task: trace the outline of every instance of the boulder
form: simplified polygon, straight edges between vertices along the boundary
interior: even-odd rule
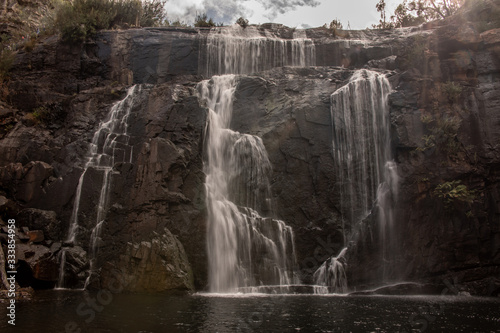
[[[41,230],[47,239],[55,240],[59,240],[61,236],[61,229],[59,221],[57,219],[57,214],[53,211],[49,211],[33,208],[25,208],[19,213],[18,220],[19,225],[24,226],[32,230]]]
[[[31,242],[36,243],[40,243],[44,241],[44,235],[43,231],[39,230],[31,230],[33,231],[28,231],[27,235],[28,235],[30,243]]]
[[[51,252],[50,249],[42,245],[29,243],[25,244],[21,243],[16,245],[16,259],[20,262],[24,262],[29,266],[31,276],[26,276],[27,272],[20,271],[19,275],[25,275],[20,277],[20,279],[28,279],[32,277],[38,280],[52,282],[56,282],[59,274],[59,264]]]
[[[17,200],[27,203],[42,196],[43,190],[43,185],[45,184],[49,177],[53,175],[53,167],[46,163],[41,161],[32,161],[23,166],[21,163],[12,163],[4,167],[0,168],[0,186],[7,188],[12,192]]]
[[[123,286],[124,290],[136,292],[141,291],[146,291],[150,292],[179,290],[180,291],[190,291],[194,290],[193,277],[191,266],[182,245],[176,237],[167,229],[161,234],[154,232],[151,236],[150,241],[144,241],[136,243],[128,243],[125,252],[120,256],[119,260],[110,265],[106,266],[101,274],[101,279],[104,287],[113,281],[116,271],[128,283]]]

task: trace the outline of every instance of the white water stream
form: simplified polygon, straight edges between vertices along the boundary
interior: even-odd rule
[[[90,143],[88,157],[76,191],[69,228],[65,243],[72,246],[77,245],[78,232],[82,225],[79,214],[81,197],[87,173],[91,169],[102,174],[102,181],[95,213],[96,219],[90,237],[88,245],[90,266],[84,288],[86,288],[92,276],[95,272],[95,267],[101,232],[106,216],[111,185],[111,180],[115,163],[122,162],[131,162],[133,148],[129,143],[130,137],[127,132],[129,116],[136,99],[141,90],[141,86],[132,86],[127,92],[125,98],[115,103],[112,107],[106,119],[101,122]],[[59,280],[55,288],[65,288],[65,282],[67,253],[67,247],[62,247],[59,258],[60,264]]]

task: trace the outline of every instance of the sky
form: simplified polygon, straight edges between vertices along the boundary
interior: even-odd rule
[[[169,20],[179,20],[192,25],[196,15],[205,13],[217,23],[222,22],[226,25],[233,24],[240,15],[249,20],[249,24],[260,24],[270,22],[281,23],[290,27],[302,28],[317,27],[336,19],[342,23],[345,29],[364,29],[378,22],[380,15],[376,10],[375,6],[378,0],[168,0],[166,7]],[[397,4],[404,0],[386,0],[388,17],[392,14]]]

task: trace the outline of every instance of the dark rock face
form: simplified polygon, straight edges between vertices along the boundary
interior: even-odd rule
[[[114,271],[108,271],[109,267],[105,266],[101,276],[104,288],[109,287],[106,282],[113,280],[113,274],[119,274],[124,281],[128,282],[123,287],[124,290],[137,292],[138,291],[179,290],[192,290],[193,286],[193,278],[192,271],[182,245],[166,228],[161,236],[154,232],[151,241],[144,241],[136,244],[128,243],[125,252],[120,256],[120,260],[114,268]]]
[[[177,256],[185,260],[184,248],[188,254],[189,261],[170,263],[177,269],[180,264],[184,268],[180,274],[189,274],[192,268],[198,281],[196,285],[201,286],[205,278],[206,259],[204,253],[205,235],[204,222],[204,197],[201,152],[201,135],[205,122],[205,111],[200,108],[192,88],[180,85],[158,85],[149,92],[148,100],[132,113],[130,131],[134,139],[135,164],[124,163],[115,166],[117,174],[113,176],[110,201],[111,205],[102,234],[102,260],[114,263],[131,243],[150,242],[167,228],[178,237],[182,245],[172,247],[177,253],[166,254],[158,251],[154,252],[155,256]],[[134,285],[133,290],[150,289],[157,284],[149,281],[147,286]],[[193,289],[192,278],[186,278],[185,289]],[[173,236],[161,241],[165,244],[174,240]],[[170,288],[169,283],[161,283],[166,289]],[[161,261],[157,259],[156,264],[160,265]]]
[[[328,258],[347,246],[349,287],[353,289],[376,285],[381,268],[376,209],[363,221],[348,221],[347,231],[359,226],[361,235],[356,244],[344,244],[339,181],[335,177],[329,95],[347,83],[355,69],[365,67],[388,73],[394,91],[389,95],[392,145],[401,180],[394,232],[399,250],[390,266],[389,279],[424,282],[437,289],[447,280],[456,280],[464,294],[498,295],[500,288],[500,191],[499,182],[500,34],[497,28],[480,33],[473,18],[466,23],[447,21],[437,25],[393,31],[352,31],[348,37],[333,36],[331,31],[321,28],[305,31],[316,45],[316,68],[279,68],[238,78],[231,129],[262,137],[273,168],[271,183],[274,205],[272,215],[293,227],[300,275],[304,283],[311,283],[314,271]],[[203,144],[207,110],[199,104],[195,86],[204,76],[206,29],[161,28],[103,32],[92,42],[75,46],[62,45],[53,37],[41,41],[31,53],[19,51],[12,76],[8,108],[1,106],[0,159],[0,212],[4,221],[15,216],[18,224],[19,270],[26,286],[53,287],[58,280],[60,255],[65,248],[67,281],[72,286],[82,285],[89,268],[89,238],[95,223],[95,208],[103,172],[88,171],[82,192],[80,223],[76,244],[65,243],[79,179],[84,169],[88,145],[100,121],[105,118],[113,103],[123,98],[126,85],[147,83],[138,103],[133,108],[128,122],[133,161],[114,164],[109,205],[99,244],[97,263],[102,272],[94,287],[112,286],[116,273],[127,279],[124,288],[131,291],[186,290],[205,289],[207,280],[205,192],[203,166]],[[439,185],[459,179],[473,195],[473,200],[444,200],[436,191]],[[293,30],[279,25],[261,26],[284,38],[293,38]],[[35,119],[31,113],[41,107],[48,111],[47,119]],[[379,291],[385,293],[405,293],[405,286]],[[0,240],[5,244],[5,229]]]
[[[135,164],[121,163],[116,165],[112,179],[110,206],[99,252],[103,254],[98,261],[101,265],[121,270],[125,273],[134,266],[120,256],[127,252],[127,244],[148,241],[170,229],[181,239],[184,247],[173,236],[161,241],[161,247],[145,259],[157,275],[157,280],[138,279],[129,290],[144,290],[193,289],[192,270],[196,273],[197,281],[206,280],[204,245],[204,198],[201,153],[201,134],[205,124],[205,111],[200,108],[192,85],[184,79],[184,84],[158,85],[147,92],[132,110],[129,127],[134,148]],[[38,242],[43,235],[45,242],[59,242],[59,246],[44,245],[43,253],[50,253],[51,258],[57,265],[50,281],[57,282],[62,241],[66,240],[77,184],[83,170],[89,143],[97,125],[109,111],[112,101],[122,97],[122,88],[105,88],[86,90],[75,96],[63,96],[68,109],[60,119],[55,119],[56,127],[43,123],[25,125],[21,121],[5,135],[1,149],[5,153],[2,162],[1,175],[2,189],[8,198],[3,206],[13,205],[19,213],[17,217],[18,225],[41,230],[33,240]],[[67,264],[67,284],[78,286],[85,280],[88,268],[89,238],[95,223],[95,208],[102,182],[102,173],[89,170],[85,177],[82,196],[91,200],[82,200],[80,219],[82,223],[77,236],[78,246],[65,246]],[[38,85],[37,79],[28,78],[16,82],[28,85]],[[177,283],[179,273],[187,276]],[[32,274],[26,270],[27,281],[32,278]],[[191,258],[186,257],[184,248],[188,249]],[[40,69],[51,73],[51,67]],[[18,108],[23,109],[26,105],[20,102]],[[38,92],[44,96],[48,88]],[[203,287],[203,282],[197,282],[199,287]],[[40,142],[45,149],[39,150]],[[103,281],[108,279],[103,272]],[[31,161],[24,164],[14,162]],[[42,261],[36,256],[36,263]],[[169,270],[162,269],[169,265]]]

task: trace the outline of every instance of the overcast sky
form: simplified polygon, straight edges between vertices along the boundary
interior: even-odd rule
[[[242,16],[246,18],[253,24],[270,22],[281,23],[291,27],[303,28],[320,26],[335,19],[340,20],[347,29],[349,24],[351,29],[363,29],[377,23],[380,17],[375,8],[377,0],[169,0],[166,6],[169,19],[174,20],[178,19],[192,25],[196,14],[206,13],[216,21],[226,24],[233,24],[238,17]],[[394,9],[403,0],[386,0],[389,14],[393,13]]]

